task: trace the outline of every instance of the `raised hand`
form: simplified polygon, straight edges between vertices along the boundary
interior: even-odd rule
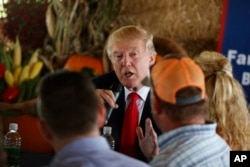
[[[145,124],[145,135],[144,135],[142,130],[141,127],[137,127],[136,131],[139,142],[139,143],[141,150],[148,161],[151,161],[155,155],[157,155],[159,152],[157,135],[153,128],[151,120],[148,118],[147,117]]]
[[[118,105],[116,103],[116,99],[113,92],[111,90],[103,89],[96,89],[96,93],[99,98],[99,99],[102,104],[107,103],[113,108],[118,108]]]

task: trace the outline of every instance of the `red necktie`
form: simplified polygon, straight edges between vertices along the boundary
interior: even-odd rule
[[[137,142],[136,128],[138,125],[138,118],[139,116],[138,107],[136,103],[137,99],[138,101],[139,95],[136,93],[131,93],[129,94],[130,102],[125,112],[125,115],[123,123],[121,139],[120,148],[120,152],[121,152],[132,157],[136,157],[136,140]]]

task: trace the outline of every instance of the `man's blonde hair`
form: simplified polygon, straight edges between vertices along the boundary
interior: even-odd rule
[[[144,41],[145,41],[147,52],[151,53],[149,54],[155,56],[156,54],[155,48],[153,42],[153,35],[148,33],[146,30],[139,26],[133,25],[127,25],[129,26],[124,26],[118,29],[111,34],[106,42],[105,51],[109,58],[110,58],[112,53],[111,52],[112,46],[116,43],[122,41],[131,41],[136,39],[140,39]]]

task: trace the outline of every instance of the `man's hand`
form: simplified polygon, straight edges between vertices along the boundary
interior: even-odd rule
[[[96,93],[99,98],[99,99],[102,104],[107,103],[113,108],[118,108],[118,105],[116,104],[116,100],[114,95],[112,91],[111,90],[101,89],[96,89]]]
[[[151,120],[148,118],[147,117],[145,124],[145,135],[144,137],[143,132],[141,128],[142,127],[137,127],[136,131],[139,142],[139,143],[141,150],[146,158],[150,161],[154,158],[153,157],[159,153],[158,143],[157,139],[157,135],[153,128]]]

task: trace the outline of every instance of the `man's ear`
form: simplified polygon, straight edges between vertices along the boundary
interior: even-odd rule
[[[39,120],[38,125],[40,132],[41,130],[42,135],[46,141],[48,141],[50,144],[53,139],[53,136],[51,131],[49,127],[48,126],[45,121],[41,120]]]
[[[103,127],[104,123],[105,125],[106,116],[107,112],[106,114],[106,109],[103,104],[100,104],[98,108],[97,119],[97,124],[99,128]]]
[[[150,57],[150,61],[149,62],[150,66],[153,66],[155,64],[156,60],[156,55],[151,55]]]

